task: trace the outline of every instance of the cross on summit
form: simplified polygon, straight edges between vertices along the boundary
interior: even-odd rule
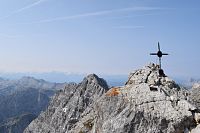
[[[160,45],[158,41],[158,52],[156,53],[150,53],[150,55],[157,55],[159,59],[159,67],[160,67],[159,71],[159,75],[162,76],[164,75],[164,73],[161,67],[161,59],[163,55],[170,55],[167,53],[163,53],[160,49]]]

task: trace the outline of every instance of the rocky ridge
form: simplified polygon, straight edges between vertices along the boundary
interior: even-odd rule
[[[95,75],[90,75],[79,84],[74,84],[66,86],[65,89],[56,94],[50,104],[47,110],[44,112],[27,127],[24,133],[65,133],[176,133],[189,132],[194,133],[199,131],[199,122],[200,120],[198,108],[192,105],[188,100],[188,92],[182,89],[172,80],[168,77],[159,77],[158,70],[158,66],[154,64],[151,64],[143,68],[130,73],[129,78],[125,85],[121,87],[114,87],[109,90],[105,81],[99,78]]]
[[[98,99],[100,97],[108,90],[108,86],[106,82],[102,79],[101,79],[94,74],[92,74],[83,79],[85,80],[83,80],[80,84],[75,84],[75,83],[67,85],[64,90],[62,90],[54,96],[53,100],[51,101],[49,106],[47,110],[41,114],[38,118],[31,123],[25,131],[26,132],[35,132],[39,133],[39,132],[43,133],[50,132],[58,133],[64,132],[71,129],[74,125],[80,119],[82,114],[92,107],[92,103]]]

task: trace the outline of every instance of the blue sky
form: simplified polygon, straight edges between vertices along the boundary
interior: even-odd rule
[[[148,56],[150,52],[156,52],[157,48],[157,42],[160,42],[162,50],[169,53],[171,55],[163,58],[163,67],[168,75],[176,76],[199,77],[200,61],[200,19],[199,15],[200,11],[200,2],[197,0],[16,0],[0,0],[0,72],[49,72],[53,71],[79,73],[116,74],[126,74],[151,62],[158,62],[157,58]]]

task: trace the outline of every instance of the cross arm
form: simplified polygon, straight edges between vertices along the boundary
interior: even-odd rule
[[[150,55],[157,55],[157,53],[150,53]]]
[[[167,53],[162,53],[162,55],[170,55]]]

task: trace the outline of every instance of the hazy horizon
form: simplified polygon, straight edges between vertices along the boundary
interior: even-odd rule
[[[32,77],[36,79],[41,79],[50,82],[62,83],[67,82],[74,82],[79,83],[88,75],[93,73],[71,73],[57,72],[53,71],[55,72],[35,72],[37,73],[31,72],[17,72],[13,73],[9,72],[10,73],[4,72],[0,72],[0,78],[2,78],[8,80],[19,80],[25,77]],[[125,84],[125,83],[128,79],[129,73],[127,74],[110,74],[112,75],[106,74],[100,74],[94,73],[95,74],[101,78],[105,79],[107,81],[109,85],[114,86],[120,86]],[[166,75],[168,76],[173,80],[179,84],[186,84],[190,83],[191,78],[192,79],[197,82],[200,81],[200,78],[198,77],[192,77],[188,76],[186,77],[180,76],[176,76]]]
[[[149,55],[150,52],[157,52],[157,43],[159,40],[162,51],[171,54],[163,58],[162,65],[166,74],[175,77],[199,77],[200,58],[200,38],[198,37],[200,30],[199,6],[200,2],[197,0],[192,1],[186,0],[181,1],[149,0],[129,0],[125,1],[119,0],[95,0],[97,1],[87,0],[84,1],[78,0],[22,0],[18,1],[8,0],[2,0],[0,3],[0,47],[0,72],[21,73],[25,73],[62,72],[87,74],[91,73],[113,75],[127,75],[131,72],[144,66],[151,62],[158,63],[157,58]]]

